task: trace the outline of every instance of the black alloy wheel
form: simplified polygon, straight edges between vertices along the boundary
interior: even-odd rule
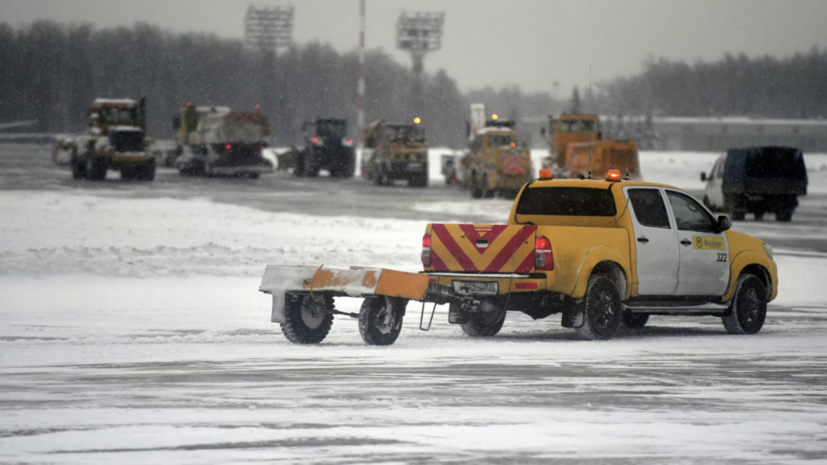
[[[727,315],[721,318],[725,328],[730,334],[756,334],[761,330],[766,319],[767,305],[767,294],[765,286],[757,276],[749,273],[744,273],[738,279],[735,292],[731,299]]]
[[[590,277],[584,298],[578,303],[584,316],[583,324],[575,330],[578,336],[588,340],[606,340],[611,338],[616,332],[621,321],[622,307],[620,295],[613,281],[604,275],[594,275]]]

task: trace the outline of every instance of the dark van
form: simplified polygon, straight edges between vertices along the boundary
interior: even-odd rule
[[[709,175],[701,172],[701,180],[707,182],[705,189],[704,202],[710,209],[729,212],[733,220],[743,220],[747,212],[754,214],[756,220],[762,220],[765,213],[774,213],[778,221],[791,221],[794,210],[798,205],[798,196],[806,195],[808,182],[803,153],[800,149],[788,147],[752,147],[730,149],[716,161]]]

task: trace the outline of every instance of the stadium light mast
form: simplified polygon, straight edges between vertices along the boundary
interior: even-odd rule
[[[279,48],[288,47],[292,45],[294,10],[293,6],[261,6],[249,5],[244,19],[245,41],[248,45],[257,46],[262,49],[276,53]]]
[[[414,84],[413,93],[415,110],[417,114],[421,113],[423,60],[427,53],[437,51],[441,48],[442,35],[445,16],[444,12],[402,12],[397,22],[397,48],[408,51],[411,55],[413,60]]]

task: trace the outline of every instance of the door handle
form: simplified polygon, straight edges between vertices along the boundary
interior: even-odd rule
[[[680,243],[684,245],[690,245],[693,243],[690,240],[685,239],[680,241]]]
[[[640,236],[642,237],[637,238],[637,241],[643,243],[648,243],[649,241],[649,239],[644,236]]]

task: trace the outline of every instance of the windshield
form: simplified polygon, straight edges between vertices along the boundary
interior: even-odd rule
[[[759,151],[753,152],[748,155],[746,163],[746,175],[750,178],[779,179],[802,179],[806,178],[806,170],[803,157],[801,153],[798,149],[790,148],[764,148]]]
[[[100,121],[105,124],[126,125],[137,125],[137,109],[131,109],[107,107],[105,108],[101,108],[97,111],[100,115]]]
[[[487,138],[487,144],[489,147],[504,146],[509,146],[515,140],[511,134],[489,134]]]
[[[319,121],[316,126],[316,131],[318,135],[324,138],[333,140],[337,139],[341,139],[345,136],[346,128],[346,123],[342,121]]]
[[[386,126],[383,130],[385,139],[392,141],[401,141],[424,142],[425,138],[424,129],[419,126],[407,125],[403,126]]]
[[[560,132],[598,133],[598,124],[597,120],[587,119],[583,120],[573,119],[562,119],[560,122],[561,128]]]
[[[569,187],[536,187],[524,189],[517,206],[516,213],[522,215],[547,215],[570,216],[616,216],[617,210],[612,193],[608,189]]]

